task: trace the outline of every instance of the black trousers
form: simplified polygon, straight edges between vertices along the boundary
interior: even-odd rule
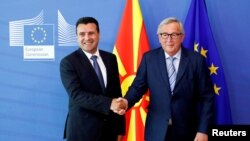
[[[182,133],[181,135],[178,131],[174,130],[174,129],[173,125],[168,125],[168,129],[166,134],[165,139],[164,141],[193,141],[195,137],[195,134],[189,134],[185,136],[184,137]]]
[[[173,141],[173,129],[172,125],[168,125],[168,129],[165,137],[165,141]]]

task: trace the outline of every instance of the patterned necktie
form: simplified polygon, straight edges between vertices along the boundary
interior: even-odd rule
[[[103,91],[104,91],[105,87],[103,78],[99,65],[97,61],[97,57],[98,56],[95,55],[91,56],[92,61],[93,59],[93,66],[95,71],[97,75],[101,86]]]
[[[175,85],[176,77],[176,72],[175,68],[173,64],[173,61],[177,58],[173,57],[169,57],[167,58],[169,61],[169,63],[167,67],[169,79],[169,82],[171,90],[171,94],[173,94],[173,90]]]

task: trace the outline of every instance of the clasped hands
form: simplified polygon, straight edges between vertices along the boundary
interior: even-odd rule
[[[120,98],[116,98],[112,99],[111,107],[110,109],[115,113],[120,114],[118,115],[123,115],[125,114],[128,107],[128,102],[125,98],[119,97]]]

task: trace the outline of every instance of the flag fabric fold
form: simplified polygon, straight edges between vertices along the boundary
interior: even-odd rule
[[[117,57],[120,76],[121,85],[123,96],[125,95],[129,87],[134,79],[143,54],[145,52],[149,50],[149,45],[146,33],[145,27],[140,9],[139,0],[127,0],[121,22],[113,52]],[[141,100],[132,107],[126,114],[126,134],[123,141],[144,141],[144,131],[145,121],[147,113],[147,107],[149,100],[149,95],[148,93],[143,96]]]
[[[185,31],[185,39],[183,43],[183,46],[198,52],[206,58],[208,68],[213,82],[214,90],[216,95],[215,108],[216,124],[232,124],[231,111],[228,94],[223,68],[220,59],[213,36],[210,26],[208,17],[206,9],[205,0],[192,0],[184,25]]]

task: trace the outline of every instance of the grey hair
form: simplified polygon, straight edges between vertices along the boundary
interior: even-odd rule
[[[164,19],[159,25],[157,30],[157,34],[159,34],[162,26],[165,25],[172,23],[178,23],[182,34],[185,34],[185,32],[182,24],[181,21],[180,22],[177,18],[171,17]]]

